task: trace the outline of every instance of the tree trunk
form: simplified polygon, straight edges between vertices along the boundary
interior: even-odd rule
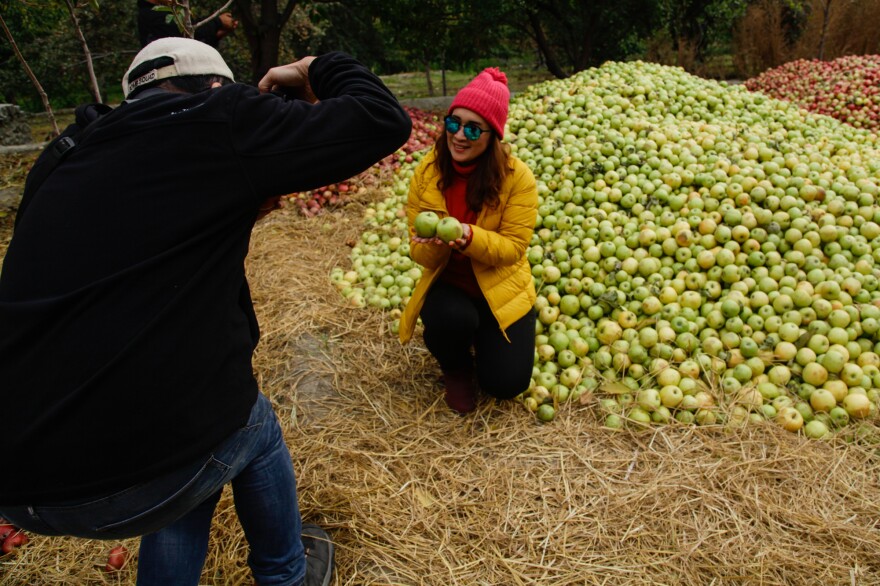
[[[257,67],[253,72],[253,80],[255,84],[273,67],[279,65],[280,42],[281,29],[277,28],[264,35],[260,43],[260,60],[257,65]]]
[[[280,14],[278,10],[278,0],[260,0],[259,13],[257,18],[252,10],[252,0],[234,0],[240,13],[240,19],[251,53],[251,66],[252,82],[255,86],[269,69],[278,65],[281,32],[297,4],[297,0],[289,0]]]
[[[596,22],[595,16],[588,10],[581,16],[580,20],[586,23],[582,31],[579,41],[578,59],[575,63],[575,71],[582,71],[588,68],[592,61],[593,49],[593,45],[592,41],[595,36],[595,30],[597,26],[601,26],[601,24]]]
[[[445,48],[439,55],[440,62],[441,84],[441,95],[445,97],[447,94],[446,66],[445,53]]]
[[[37,90],[52,126],[54,134],[57,137],[60,133],[56,120],[47,95],[30,67],[20,51],[6,23],[0,13],[0,24],[17,57],[22,64],[25,71],[28,76]]]
[[[431,68],[429,62],[426,60],[424,63],[426,79],[427,89],[428,95],[432,98],[434,95],[434,90],[432,81],[431,76]]]
[[[539,18],[536,13],[529,13],[529,23],[538,48],[544,57],[549,72],[559,79],[563,79],[568,76],[562,69],[551,47],[550,47]]]
[[[832,0],[823,0],[823,19],[817,57],[820,60],[824,60],[824,55],[825,45],[830,16]]]
[[[72,0],[65,0],[74,26],[77,37],[81,43],[86,62],[89,79],[89,85],[94,100],[99,103],[103,103],[98,83],[95,74],[92,57],[86,40],[84,36],[77,17],[75,13],[75,7]]]

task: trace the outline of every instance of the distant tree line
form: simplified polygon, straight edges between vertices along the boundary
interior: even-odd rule
[[[768,61],[820,55],[795,53],[813,52],[813,44],[803,42],[805,31],[825,30],[815,24],[818,20],[831,21],[830,13],[844,14],[845,6],[855,3],[838,0],[421,0],[233,0],[230,9],[241,24],[236,33],[222,40],[220,48],[239,81],[254,83],[270,67],[303,56],[339,49],[352,54],[381,74],[458,70],[469,71],[487,64],[512,59],[524,60],[561,78],[609,60],[645,59],[681,66],[697,74],[720,77],[742,75],[737,67],[752,69],[779,65]],[[68,106],[90,99],[87,63],[71,22],[67,0],[0,0],[0,14],[56,108]],[[120,99],[119,81],[133,55],[139,50],[135,0],[78,1],[77,19],[89,46],[100,91],[108,102]],[[34,110],[41,108],[39,98],[8,43],[0,40],[0,99]],[[748,19],[766,19],[756,36],[772,38],[787,50],[756,50],[759,39],[750,39]],[[190,0],[195,17],[208,15],[224,4],[224,0]],[[847,49],[827,45],[822,31],[821,57],[831,59]],[[431,76],[425,75],[428,93],[443,91],[431,86]],[[749,51],[749,60],[735,58],[737,50]],[[880,0],[864,0],[858,4],[879,4]]]

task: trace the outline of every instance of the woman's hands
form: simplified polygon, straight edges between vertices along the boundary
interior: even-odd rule
[[[463,233],[461,238],[447,242],[437,237],[425,238],[414,235],[411,239],[413,243],[427,244],[431,244],[439,246],[448,247],[458,251],[462,251],[469,245],[472,238],[473,232],[472,228],[470,224],[462,224]]]
[[[219,40],[235,30],[238,26],[238,20],[234,19],[230,12],[225,12],[216,17],[219,19],[220,27],[217,31],[216,35]]]

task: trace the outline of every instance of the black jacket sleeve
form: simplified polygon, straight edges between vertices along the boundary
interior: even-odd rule
[[[254,88],[236,105],[231,129],[245,174],[268,195],[305,191],[355,176],[402,146],[411,134],[412,122],[407,113],[380,79],[352,57],[342,53],[335,52],[317,57],[309,67],[310,82],[319,102],[314,105],[300,100],[287,100],[271,94],[258,94]]]

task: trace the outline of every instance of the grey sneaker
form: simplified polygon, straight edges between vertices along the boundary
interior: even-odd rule
[[[306,563],[306,574],[303,586],[329,586],[332,577],[334,566],[334,547],[330,536],[321,528],[313,524],[303,524],[301,540],[305,549]]]

